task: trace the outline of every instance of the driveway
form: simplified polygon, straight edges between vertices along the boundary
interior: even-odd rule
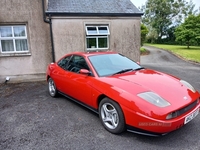
[[[143,136],[127,132],[117,135],[112,134],[106,131],[100,123],[98,116],[92,112],[61,96],[55,99],[50,97],[48,94],[47,86],[45,82],[36,82],[32,83],[27,83],[0,85],[0,150],[13,150],[17,149],[22,150],[77,150],[124,150],[122,149],[131,150],[137,149],[160,150],[175,150],[179,149],[186,150],[200,150],[200,126],[199,128],[200,120],[200,115],[188,124],[182,128],[163,137],[158,138],[154,137]],[[190,82],[200,91],[199,75],[200,73],[200,66],[188,63],[181,60],[167,52],[149,47],[150,55],[141,57],[141,63],[144,67],[151,68],[178,76]]]

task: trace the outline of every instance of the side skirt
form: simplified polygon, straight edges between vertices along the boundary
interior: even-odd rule
[[[58,93],[71,100],[84,107],[96,113],[97,114],[99,114],[98,109],[94,109],[94,108],[89,106],[84,103],[79,101],[80,100],[74,99],[74,98],[59,91],[58,92]]]

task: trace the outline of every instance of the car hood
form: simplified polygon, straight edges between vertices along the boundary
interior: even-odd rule
[[[130,94],[135,96],[140,93],[150,91],[156,93],[166,100],[171,103],[170,107],[172,107],[172,110],[175,109],[182,107],[185,105],[187,105],[199,97],[199,93],[198,92],[194,93],[189,89],[182,84],[179,79],[170,75],[166,74],[156,71],[148,69],[142,69],[144,70],[134,71],[117,75],[112,75],[114,76],[103,78],[104,82],[112,86],[112,88],[118,89],[118,91],[125,92],[123,91],[130,93]]]

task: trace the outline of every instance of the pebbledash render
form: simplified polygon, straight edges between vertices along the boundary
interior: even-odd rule
[[[67,53],[77,51],[116,51],[125,55],[135,61],[140,61],[140,25],[142,12],[139,11],[130,0],[95,0],[91,2],[90,0],[19,0],[15,1],[11,0],[1,0],[0,3],[0,83],[6,82],[6,76],[9,82],[23,82],[30,81],[45,80],[45,76],[46,68],[49,63],[57,61],[60,57]]]

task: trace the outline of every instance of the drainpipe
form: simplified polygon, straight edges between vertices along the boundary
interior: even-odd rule
[[[53,39],[52,24],[51,16],[50,13],[48,18],[50,19],[48,19],[46,18],[45,9],[45,5],[44,0],[42,0],[43,15],[43,19],[46,24],[47,22],[50,26],[50,36],[51,40],[52,52],[52,61],[55,62],[55,56],[54,43]]]

